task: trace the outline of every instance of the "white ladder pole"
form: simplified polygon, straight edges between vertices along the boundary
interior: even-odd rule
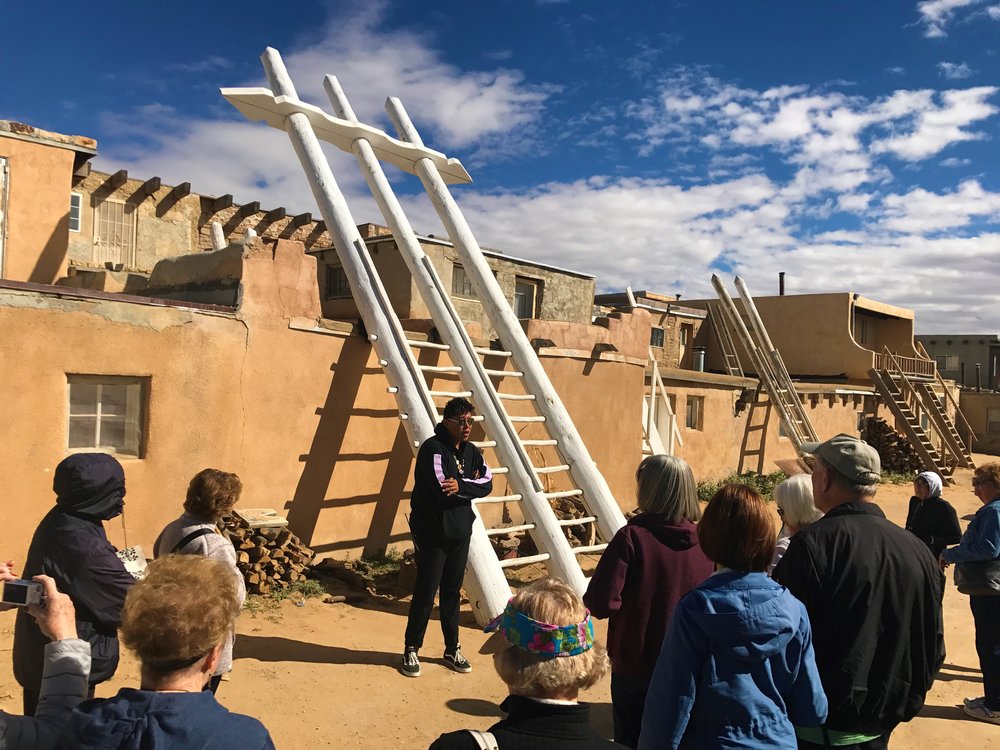
[[[304,170],[321,213],[334,241],[335,247],[349,281],[368,333],[368,337],[383,365],[401,407],[401,417],[412,446],[416,447],[433,434],[435,424],[433,403],[417,386],[414,375],[419,373],[393,311],[373,301],[388,299],[374,271],[374,267],[358,232],[349,208],[308,119],[304,114],[294,113],[287,117],[286,131]],[[267,47],[261,58],[270,86],[275,95],[297,98],[296,90],[277,50]]]
[[[224,232],[222,224],[219,222],[211,222],[211,239],[212,249],[216,251],[224,249],[228,245]]]
[[[465,270],[504,346],[510,351],[517,369],[524,373],[524,381],[528,391],[536,395],[536,406],[545,417],[548,431],[559,442],[559,448],[577,487],[582,489],[591,514],[596,516],[599,531],[605,540],[610,540],[625,523],[625,518],[606,481],[599,471],[523,331],[492,272],[465,218],[434,163],[426,158],[420,158],[415,165],[416,172],[458,252]],[[422,145],[422,140],[397,97],[390,97],[385,106],[402,141]]]
[[[508,476],[517,493],[522,495],[521,507],[528,521],[534,525],[533,535],[550,556],[547,564],[553,574],[563,579],[581,593],[586,589],[586,582],[577,560],[542,491],[543,487],[485,372],[465,328],[450,302],[433,266],[426,257],[369,141],[363,137],[353,140],[352,150],[371,191],[393,233],[402,256],[444,340],[452,344],[449,354],[462,369],[461,379],[473,393],[477,408],[496,436],[495,451],[500,462],[508,468]],[[502,612],[510,597],[510,589],[483,527],[484,534],[474,534],[475,543],[470,544],[469,567],[476,571],[482,600],[493,613],[486,622]],[[337,78],[328,74],[323,82],[336,116],[354,122],[358,120]],[[475,506],[477,523],[483,523]]]
[[[772,342],[763,323],[750,292],[741,278],[736,276],[735,285],[747,311],[752,326],[759,339],[764,345],[767,354],[774,363],[781,384],[786,386],[788,393],[789,399],[793,401],[793,408],[799,417],[806,432],[806,436],[812,441],[818,442],[818,438],[805,411],[799,399],[793,383],[782,358]]]

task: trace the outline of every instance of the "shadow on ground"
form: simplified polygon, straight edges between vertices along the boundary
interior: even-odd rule
[[[356,650],[334,646],[328,646],[278,637],[240,634],[235,643],[234,650],[234,659],[253,659],[263,662],[299,662],[308,663],[372,665],[389,667],[395,670],[398,666],[401,654],[366,650]]]

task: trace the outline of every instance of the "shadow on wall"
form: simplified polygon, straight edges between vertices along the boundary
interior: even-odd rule
[[[46,284],[53,284],[62,273],[68,252],[69,220],[68,212],[60,220],[41,252],[27,280],[31,282]]]
[[[308,454],[302,457],[304,467],[293,498],[286,506],[289,524],[298,536],[320,553],[363,547],[363,556],[372,557],[383,554],[388,543],[406,540],[409,534],[392,534],[393,524],[410,475],[412,460],[405,431],[400,423],[390,451],[375,453],[344,453],[344,441],[350,420],[361,416],[392,419],[399,423],[398,414],[395,409],[375,410],[355,406],[364,376],[382,373],[380,369],[367,367],[370,345],[360,338],[346,340],[339,359],[332,367],[334,374]],[[371,522],[365,539],[339,539],[331,543],[315,544],[314,537],[320,514],[324,509],[344,508],[357,505],[374,505]],[[377,493],[329,499],[333,474],[338,463],[359,461],[369,463],[381,462],[388,459],[382,485]]]

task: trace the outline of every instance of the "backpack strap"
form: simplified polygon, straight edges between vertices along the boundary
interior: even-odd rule
[[[191,532],[178,542],[171,551],[172,554],[181,552],[188,544],[198,538],[211,534],[216,533],[214,530],[202,527]]]
[[[496,738],[489,732],[479,731],[481,730],[468,729],[467,732],[472,735],[480,750],[499,750]]]

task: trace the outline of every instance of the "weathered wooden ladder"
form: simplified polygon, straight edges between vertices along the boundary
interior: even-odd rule
[[[896,418],[897,426],[902,429],[912,447],[920,458],[925,470],[937,472],[947,484],[951,484],[954,471],[957,467],[975,468],[971,454],[956,429],[943,404],[927,382],[910,380],[896,356],[886,346],[883,361],[890,365],[884,369],[872,368],[868,374],[885,404]],[[927,424],[921,418],[924,414],[927,418]],[[940,375],[936,374],[941,386]]]
[[[545,373],[448,188],[448,183],[472,181],[460,162],[425,147],[399,100],[390,97],[386,106],[400,139],[359,122],[335,76],[325,76],[324,85],[336,117],[300,100],[278,52],[270,47],[261,57],[271,88],[223,89],[221,94],[246,116],[287,132],[304,170],[343,267],[370,340],[396,398],[400,416],[414,452],[431,435],[440,416],[437,403],[460,395],[474,400],[488,439],[478,445],[493,449],[501,465],[492,473],[506,475],[513,494],[485,498],[476,503],[518,503],[526,522],[521,525],[487,530],[477,507],[466,580],[476,620],[483,624],[502,612],[511,594],[503,567],[539,562],[582,593],[587,583],[577,555],[603,550],[605,543],[571,548],[564,527],[591,523],[606,541],[624,524],[624,516]],[[413,340],[405,334],[318,141],[322,139],[354,154],[444,343]],[[383,160],[419,177],[448,232],[467,275],[504,347],[502,351],[475,347],[381,168]],[[528,531],[540,554],[501,562],[491,547],[489,535]],[[590,516],[559,521],[549,501],[569,497],[580,499]],[[558,451],[564,463],[543,467],[533,466],[527,448],[549,446]],[[547,493],[540,475],[566,471],[575,488]],[[429,349],[448,354],[451,366],[420,365],[412,349]],[[425,378],[444,374],[458,376],[462,391],[432,391]],[[548,430],[549,438],[522,441],[514,424],[534,422]],[[523,381],[525,394],[499,393],[492,380],[515,377]],[[509,416],[504,401],[530,401],[538,413],[533,416]],[[479,356],[501,357],[511,362],[514,369],[487,370]]]
[[[738,339],[750,358],[758,379],[778,413],[786,436],[791,440],[797,452],[802,455],[802,443],[819,441],[780,355],[770,339],[747,287],[739,276],[734,281],[744,306],[749,327],[718,276],[713,274],[712,282],[721,303],[718,308],[727,336]]]

